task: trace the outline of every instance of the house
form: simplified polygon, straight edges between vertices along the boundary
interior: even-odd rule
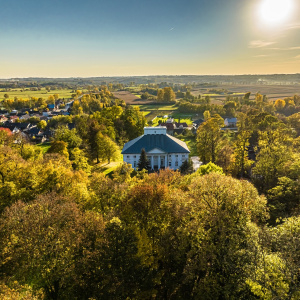
[[[47,107],[50,111],[54,110],[55,108],[55,104],[48,104]]]
[[[200,118],[201,119],[194,120],[193,122],[193,126],[196,130],[204,121],[204,120]]]
[[[161,127],[165,127],[167,131],[167,134],[173,135],[175,126],[174,125],[173,123],[162,122],[159,126]]]
[[[188,126],[186,122],[181,123],[179,122],[175,122],[175,127],[178,129],[184,129],[188,128]]]
[[[22,120],[26,120],[30,119],[30,115],[29,114],[25,114],[23,115],[18,119]]]
[[[17,110],[13,110],[10,112],[10,116],[17,116],[18,112]]]
[[[130,141],[124,145],[122,152],[124,161],[132,165],[132,167],[136,169],[140,156],[141,150],[144,148],[152,170],[157,170],[166,168],[175,169],[175,170],[179,168],[185,160],[187,160],[190,152],[186,144],[182,141],[172,136],[167,134],[167,130],[166,127],[144,127],[144,134],[135,139]]]
[[[0,115],[8,116],[9,114],[9,112],[8,111],[4,109],[0,109]]]
[[[225,118],[224,123],[226,128],[227,127],[236,127],[237,125],[237,118]]]
[[[188,128],[188,127],[187,123],[182,123],[174,122],[176,123],[168,122],[170,120],[167,120],[167,122],[164,122],[160,123],[160,127],[166,127],[167,131],[167,134],[173,135],[174,133],[181,134],[184,130],[184,129]],[[175,121],[172,119],[171,119],[171,120]]]
[[[0,123],[3,123],[7,121],[8,120],[4,115],[0,115]]]
[[[9,117],[11,123],[13,123],[18,119],[19,119],[17,115],[13,115]]]
[[[30,139],[36,143],[41,143],[45,141],[46,140],[46,136],[44,135],[43,131],[36,126],[34,126],[29,129],[25,131],[24,131]]]

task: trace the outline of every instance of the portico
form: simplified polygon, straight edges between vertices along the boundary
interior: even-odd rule
[[[167,164],[167,158],[168,158],[166,153],[159,149],[155,148],[147,153],[147,157],[150,163],[151,168],[152,170],[157,169],[165,168],[167,167],[166,162]]]

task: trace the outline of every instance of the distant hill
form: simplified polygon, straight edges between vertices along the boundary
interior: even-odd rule
[[[127,76],[105,77],[98,77],[82,78],[78,77],[70,78],[41,78],[37,77],[25,78],[18,78],[4,79],[0,80],[0,87],[6,87],[11,84],[14,84],[19,86],[26,85],[34,85],[39,84],[44,86],[48,85],[69,84],[70,86],[77,85],[98,85],[112,83],[121,83],[126,85],[131,83],[140,84],[159,83],[164,82],[172,84],[187,84],[187,83],[208,86],[211,84],[243,84],[247,85],[252,84],[259,84],[263,85],[267,84],[272,85],[300,85],[300,73],[295,74],[280,74],[258,75],[161,75],[157,76],[153,75],[149,76]]]

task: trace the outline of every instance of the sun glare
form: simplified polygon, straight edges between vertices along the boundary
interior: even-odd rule
[[[259,14],[262,20],[266,23],[270,25],[278,25],[282,23],[289,18],[292,12],[293,6],[293,0],[263,0],[259,8]]]

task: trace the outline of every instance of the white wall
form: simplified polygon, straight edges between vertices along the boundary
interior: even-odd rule
[[[140,154],[126,154],[124,155],[123,156],[123,161],[128,163],[131,164],[134,169],[138,168],[137,167],[138,162],[140,157]]]
[[[167,156],[166,167],[176,170],[176,169],[180,168],[180,167],[184,161],[188,159],[189,155],[188,153],[168,153]],[[124,155],[123,156],[123,161],[128,163],[131,164],[134,169],[136,169],[140,156],[140,154],[126,154]],[[147,154],[147,156],[151,156],[151,154]],[[150,163],[151,165],[151,160]],[[171,162],[170,164],[168,163]]]

